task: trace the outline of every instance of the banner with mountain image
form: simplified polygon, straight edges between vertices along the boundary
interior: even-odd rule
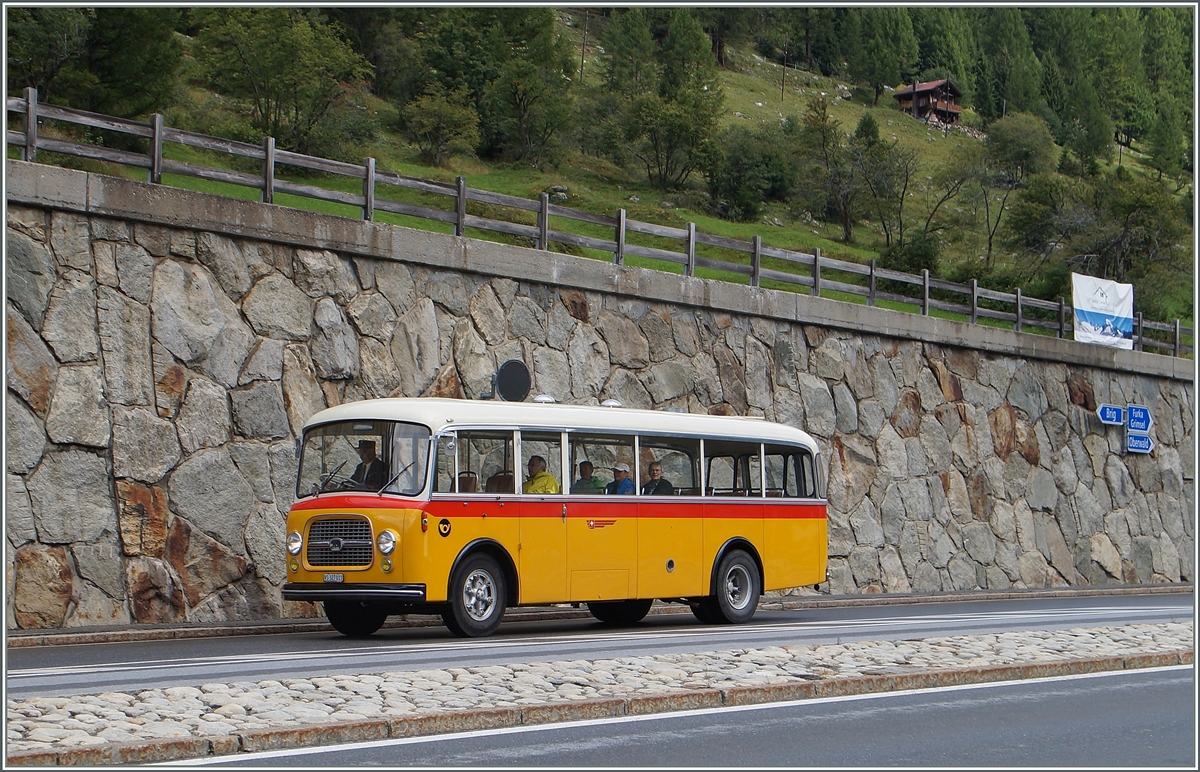
[[[1073,303],[1075,321],[1074,328],[1074,340],[1125,349],[1133,349],[1133,285],[1072,273]]]

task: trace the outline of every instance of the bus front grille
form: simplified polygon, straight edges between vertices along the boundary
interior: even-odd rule
[[[370,523],[366,519],[358,518],[333,518],[313,521],[310,525],[306,556],[307,564],[316,567],[345,566],[370,566],[373,558],[373,543]]]

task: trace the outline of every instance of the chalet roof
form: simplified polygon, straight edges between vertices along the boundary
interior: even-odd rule
[[[962,95],[961,91],[948,79],[940,79],[938,80],[923,82],[917,82],[914,84],[897,90],[893,95],[894,98],[900,98],[918,93],[934,90],[945,84],[956,98]]]

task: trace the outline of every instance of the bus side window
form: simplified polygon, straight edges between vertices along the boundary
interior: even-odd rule
[[[799,495],[803,497],[812,498],[818,497],[816,478],[816,474],[813,461],[813,457],[810,453],[802,452],[796,456],[798,469],[798,473],[800,484]]]
[[[794,460],[795,456],[768,452],[766,456],[766,473],[767,497],[794,497],[798,496]]]
[[[457,445],[460,492],[516,493],[512,431],[459,431]],[[473,483],[474,491],[467,490]]]

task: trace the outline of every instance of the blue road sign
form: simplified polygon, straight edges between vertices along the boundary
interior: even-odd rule
[[[1130,404],[1128,407],[1126,428],[1132,432],[1148,432],[1153,423],[1153,420],[1149,408],[1142,406]]]
[[[1152,452],[1155,446],[1154,440],[1149,435],[1129,433],[1126,438],[1126,451],[1132,453],[1142,453],[1144,454]]]
[[[1108,425],[1123,425],[1125,422],[1125,412],[1123,408],[1119,406],[1108,404],[1102,404],[1096,409],[1096,414],[1102,423]]]

